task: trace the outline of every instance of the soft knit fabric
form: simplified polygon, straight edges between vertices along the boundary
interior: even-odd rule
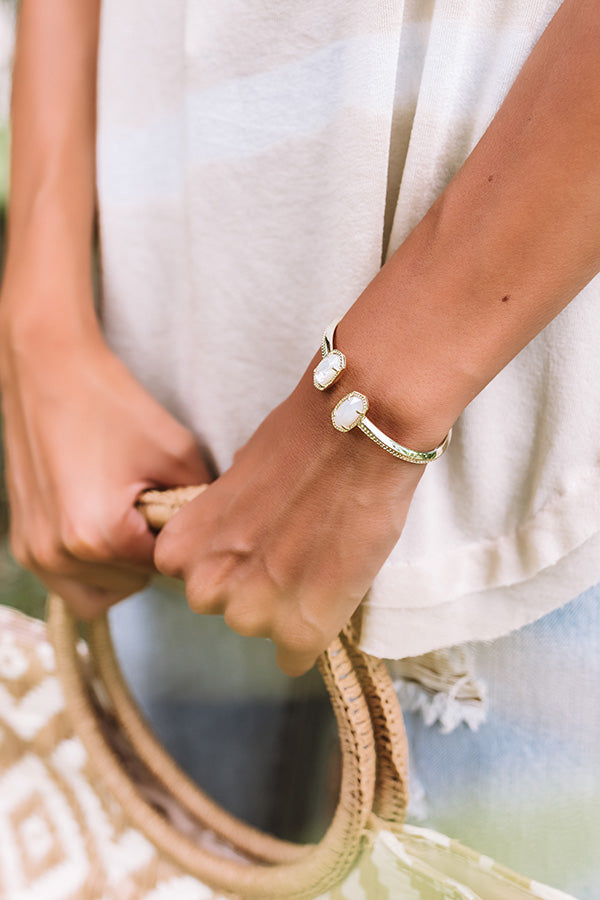
[[[455,174],[489,123],[540,34],[560,4],[559,0],[335,0],[301,3],[237,0],[152,0],[103,0],[99,69],[98,186],[103,281],[102,313],[108,341],[143,383],[194,432],[221,472],[268,412],[292,390],[319,345],[324,325],[349,307]],[[600,280],[596,279],[488,385],[459,418],[448,453],[427,468],[414,497],[404,532],[366,596],[362,647],[376,655],[399,659],[467,640],[497,637],[544,615],[600,579],[600,419],[598,415]]]

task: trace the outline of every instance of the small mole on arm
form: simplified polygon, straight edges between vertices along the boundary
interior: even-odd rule
[[[506,302],[510,299],[509,296],[510,295],[506,295],[501,298],[501,302]]]
[[[493,173],[488,176],[488,182],[489,182],[493,181],[494,177]]]

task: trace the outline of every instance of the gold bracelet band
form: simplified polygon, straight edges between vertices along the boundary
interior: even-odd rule
[[[414,464],[425,464],[437,459],[443,454],[449,445],[452,434],[451,428],[442,443],[437,447],[429,451],[417,451],[403,446],[382,432],[366,415],[369,405],[365,395],[357,391],[352,391],[341,399],[332,410],[331,417],[333,425],[338,431],[347,432],[356,426],[379,446],[395,457]],[[313,382],[317,389],[326,390],[339,378],[346,366],[346,358],[341,351],[334,349],[333,342],[335,329],[340,319],[332,320],[325,330],[323,337],[321,348],[323,358],[314,369]]]

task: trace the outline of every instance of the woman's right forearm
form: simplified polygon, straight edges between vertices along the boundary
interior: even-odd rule
[[[91,266],[95,195],[96,72],[100,0],[21,0],[17,28],[11,110],[11,170],[8,227],[8,245],[2,297],[3,326],[16,320],[29,325],[59,323],[68,328],[68,323],[95,327],[91,280]]]

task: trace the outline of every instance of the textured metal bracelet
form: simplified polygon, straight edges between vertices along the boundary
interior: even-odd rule
[[[338,402],[331,413],[332,423],[337,430],[345,432],[357,427],[373,441],[395,457],[414,464],[425,464],[437,459],[445,452],[451,440],[452,428],[448,433],[443,442],[437,447],[429,451],[417,451],[403,446],[382,432],[366,415],[369,405],[366,396],[357,391],[352,391]],[[333,343],[335,329],[340,319],[332,320],[325,330],[321,348],[323,358],[315,368],[313,376],[314,385],[320,390],[325,390],[337,380],[346,366],[346,360],[344,354],[334,348]]]

